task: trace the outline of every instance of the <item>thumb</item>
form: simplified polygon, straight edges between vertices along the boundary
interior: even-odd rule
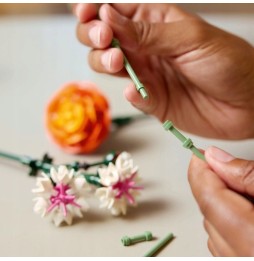
[[[254,161],[252,161],[236,158],[230,154],[218,148],[214,147],[209,147],[205,152],[205,157],[209,165],[224,181],[230,188],[240,193],[247,194],[254,197]]]
[[[206,23],[198,17],[187,14],[180,9],[175,7],[173,11],[175,12],[174,19],[169,22],[153,23],[142,20],[138,21],[134,21],[122,15],[111,6],[109,4],[105,4],[100,7],[99,13],[100,19],[106,23],[112,28],[114,35],[120,42],[122,47],[133,52],[138,51],[144,54],[155,55],[161,55],[165,54],[174,56],[191,51],[200,45],[200,40],[205,41],[204,33],[207,31],[202,29]]]

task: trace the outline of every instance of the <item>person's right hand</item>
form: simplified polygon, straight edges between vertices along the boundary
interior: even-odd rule
[[[209,237],[208,242],[208,246],[211,252],[215,256],[254,256],[254,165],[254,161],[237,158],[230,154],[216,147],[209,147],[205,152],[206,161],[201,160],[195,156],[193,156],[189,166],[188,177],[193,194],[197,202],[204,217],[204,225]]]
[[[133,105],[146,113],[154,115],[162,121],[170,119],[181,129],[195,134],[207,137],[230,139],[240,139],[254,137],[254,48],[245,41],[233,35],[219,29],[207,23],[197,16],[186,13],[175,5],[165,4],[105,4],[101,5],[93,4],[78,4],[73,8],[79,20],[77,31],[78,39],[84,44],[93,48],[89,56],[89,63],[94,70],[99,72],[123,75],[123,55],[121,51],[110,46],[113,36],[119,39],[122,47],[127,57],[137,74],[140,80],[145,86],[149,93],[149,100],[143,100],[132,83],[125,91],[125,96]],[[98,20],[98,13],[101,20]]]

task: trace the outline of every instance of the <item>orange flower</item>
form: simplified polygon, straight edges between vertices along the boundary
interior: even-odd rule
[[[46,126],[50,136],[61,148],[70,153],[89,153],[96,149],[108,135],[111,122],[111,119],[109,113],[109,105],[105,97],[92,82],[72,82],[66,84],[50,101],[46,109]]]

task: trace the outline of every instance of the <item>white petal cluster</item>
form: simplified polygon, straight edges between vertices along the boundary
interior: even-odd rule
[[[34,208],[34,212],[39,214],[43,217],[47,216],[53,221],[56,226],[58,226],[65,221],[69,225],[71,225],[74,216],[83,217],[82,213],[87,211],[89,207],[87,203],[84,199],[87,192],[90,188],[90,185],[86,181],[84,177],[78,175],[74,175],[74,170],[68,170],[66,166],[59,166],[58,169],[52,168],[50,172],[50,177],[44,173],[42,173],[41,177],[38,177],[36,183],[36,188],[31,191],[37,195],[34,199],[35,203]],[[66,214],[65,216],[61,205],[54,207],[51,211],[47,211],[52,204],[51,200],[49,199],[57,193],[52,182],[52,181],[56,184],[68,185],[68,189],[66,192],[67,195],[75,196],[75,203],[80,207],[70,204],[66,204]]]
[[[100,207],[109,209],[112,215],[118,215],[122,214],[125,215],[127,211],[127,207],[129,202],[127,197],[124,195],[118,198],[117,196],[118,190],[113,187],[119,182],[123,182],[133,176],[132,182],[136,184],[139,180],[136,174],[138,170],[138,166],[134,166],[133,160],[130,154],[126,152],[122,152],[117,158],[115,164],[111,163],[106,167],[99,168],[98,171],[100,179],[100,183],[105,187],[98,188],[96,191],[96,194],[101,202]],[[137,190],[133,188],[128,191],[128,192],[133,199],[139,194]],[[131,204],[132,205],[136,205],[136,201]]]

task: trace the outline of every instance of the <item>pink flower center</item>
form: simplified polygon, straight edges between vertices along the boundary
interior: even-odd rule
[[[143,187],[139,186],[135,186],[135,181],[133,180],[135,177],[137,173],[135,171],[130,177],[123,180],[119,180],[119,181],[111,187],[116,190],[117,190],[117,192],[115,198],[120,198],[123,196],[125,196],[130,204],[134,204],[135,202],[135,200],[133,196],[131,195],[130,190],[136,190],[143,189]]]
[[[65,193],[71,188],[67,185],[65,185],[61,183],[55,186],[54,189],[57,193],[56,195],[52,195],[50,198],[51,205],[48,207],[47,212],[53,211],[52,210],[56,207],[62,206],[63,215],[66,216],[67,214],[67,207],[65,207],[69,204],[77,207],[80,208],[81,206],[75,202],[75,195],[72,195]]]

